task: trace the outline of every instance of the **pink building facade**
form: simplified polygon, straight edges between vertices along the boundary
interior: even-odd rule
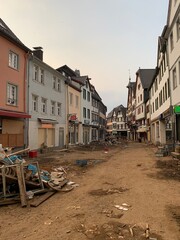
[[[27,71],[28,61],[27,63],[28,55],[30,50],[19,40],[4,22],[0,18],[0,94],[0,143],[5,147],[22,147],[28,145],[27,139],[26,124],[26,119],[31,117],[27,113],[26,103],[27,95],[26,97],[27,87]]]

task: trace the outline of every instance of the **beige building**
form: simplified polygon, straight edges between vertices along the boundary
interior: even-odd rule
[[[139,69],[136,74],[136,79],[135,96],[136,100],[135,115],[137,129],[136,130],[137,135],[137,139],[141,141],[147,141],[148,139],[149,124],[147,123],[146,114],[146,104],[149,98],[149,87],[151,84],[155,73],[155,69]]]
[[[173,112],[172,119],[173,141],[174,142],[180,142],[180,0],[170,0],[169,2],[169,6],[167,22],[167,30],[166,35],[167,43],[168,57],[169,71],[169,75],[171,91],[171,101]]]
[[[82,132],[81,112],[81,89],[82,83],[77,80],[77,73],[70,68],[66,65],[63,66],[57,69],[62,75],[66,77],[67,91],[66,109],[67,113],[66,136],[66,146],[71,145],[78,144],[80,140],[80,136],[82,135],[81,130]]]
[[[170,83],[169,76],[168,59],[166,43],[165,35],[167,30],[167,26],[166,25],[160,37],[159,36],[158,43],[157,62],[156,73],[153,80],[152,84],[151,84],[149,93],[150,97],[151,115],[150,119],[151,123],[151,141],[155,144],[165,144],[172,140],[172,130],[170,104],[171,106],[170,97]]]

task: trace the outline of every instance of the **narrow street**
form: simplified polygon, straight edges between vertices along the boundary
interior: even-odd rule
[[[13,205],[0,208],[0,239],[7,240],[19,240],[23,239],[34,240],[81,240],[92,239],[96,240],[117,239],[123,239],[128,240],[132,239],[141,240],[145,239],[170,240],[180,240],[180,173],[173,168],[174,164],[171,157],[157,158],[155,155],[156,148],[151,145],[147,145],[142,143],[129,143],[124,145],[109,146],[105,153],[103,146],[96,146],[91,149],[83,149],[78,150],[74,149],[68,152],[62,153],[56,152],[56,156],[49,156],[50,161],[41,159],[39,162],[40,166],[47,169],[54,165],[59,166],[68,166],[67,173],[70,180],[75,182],[80,185],[67,193],[58,192],[46,201],[36,208],[29,207],[25,208],[21,208],[20,204]],[[92,164],[82,167],[75,165],[76,159],[86,159]]]

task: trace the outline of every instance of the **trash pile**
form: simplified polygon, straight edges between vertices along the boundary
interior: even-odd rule
[[[11,149],[2,149],[1,147],[0,152],[0,206],[5,205],[21,202],[21,207],[26,207],[30,201],[30,206],[36,207],[57,192],[68,192],[79,185],[74,182],[67,180],[67,173],[63,167],[56,168],[55,167],[51,173],[45,170],[41,170],[39,167],[38,162],[33,162],[29,164],[18,154],[24,153],[29,151],[29,148],[22,150],[17,152],[11,153]],[[42,196],[36,196],[40,194]]]

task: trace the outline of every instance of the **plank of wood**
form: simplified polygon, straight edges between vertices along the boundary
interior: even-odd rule
[[[25,184],[23,169],[20,164],[17,164],[16,167],[17,176],[19,188],[21,202],[21,206],[24,207],[28,206],[27,205],[26,189]]]
[[[20,198],[15,198],[17,199],[6,199],[0,200],[0,206],[6,205],[15,204],[20,202]]]
[[[37,207],[38,206],[49,198],[57,192],[54,191],[50,191],[46,193],[33,200],[30,204],[31,207]]]
[[[7,158],[8,157],[19,154],[25,152],[29,151],[31,149],[29,148],[25,148],[27,149],[20,150],[16,152],[14,152],[10,154],[6,154]]]

